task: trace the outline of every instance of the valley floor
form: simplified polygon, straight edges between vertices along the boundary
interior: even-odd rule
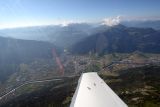
[[[77,56],[67,55],[62,55],[61,58],[65,68],[66,72],[65,77],[59,77],[60,81],[53,81],[39,82],[35,84],[33,83],[26,84],[17,90],[13,90],[12,94],[9,94],[6,98],[0,99],[0,107],[68,107],[70,103],[72,97],[75,91],[79,77],[82,72],[97,72],[104,80],[120,97],[127,104],[131,107],[160,107],[160,76],[159,78],[160,72],[160,54],[144,54],[140,53],[124,54],[120,54],[116,53],[114,54],[107,54],[102,57],[98,57],[93,55]],[[12,76],[12,80],[17,77],[18,74]],[[39,78],[38,77],[39,74],[34,77]],[[52,72],[51,75],[48,77],[52,77]],[[51,79],[57,79],[56,77]]]

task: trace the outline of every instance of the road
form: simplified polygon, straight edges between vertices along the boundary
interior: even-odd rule
[[[3,100],[3,98],[8,97],[6,96],[14,92],[18,89],[24,86],[25,85],[37,83],[47,82],[54,81],[59,81],[63,79],[51,79],[49,80],[44,80],[30,81],[26,82],[17,87],[13,89],[7,93],[1,96],[0,99],[1,100]]]

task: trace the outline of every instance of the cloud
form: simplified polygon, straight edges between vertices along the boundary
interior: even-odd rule
[[[122,16],[110,17],[106,18],[97,20],[74,20],[60,19],[62,18],[57,19],[43,20],[33,19],[28,17],[21,20],[13,21],[8,21],[7,23],[2,20],[0,20],[0,29],[8,28],[23,27],[37,26],[50,25],[56,25],[67,26],[74,23],[88,23],[96,25],[100,25],[100,24],[104,25],[111,26],[117,25],[123,22],[130,21],[153,21],[160,20],[160,16],[130,16],[120,15]],[[16,0],[20,2],[22,0]],[[3,8],[2,9],[3,11]]]
[[[67,26],[71,24],[75,24],[76,22],[76,24],[85,23],[89,23],[87,21],[81,20],[68,20],[58,19],[60,20],[53,21],[52,24],[55,25]]]
[[[69,26],[67,25],[71,24],[76,22],[72,20],[59,20],[61,21],[57,21],[57,25],[65,26]],[[54,24],[55,24],[55,23],[54,22]]]
[[[121,22],[132,21],[153,21],[160,20],[160,16],[128,16],[122,15],[124,16],[119,16],[106,18],[101,21],[102,26],[103,25],[112,26],[120,24]]]
[[[117,25],[121,22],[121,18],[123,17],[119,16],[116,16],[118,17],[112,17],[103,19],[102,23],[103,25],[112,26]]]

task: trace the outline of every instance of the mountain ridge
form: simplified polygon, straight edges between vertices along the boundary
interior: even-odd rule
[[[151,28],[140,28],[130,27],[126,27],[122,25],[117,25],[105,30],[107,31],[97,33],[85,38],[78,43],[74,45],[73,45],[72,49],[71,49],[73,53],[89,53],[91,50],[91,52],[101,54],[106,53],[117,52],[124,53],[138,51],[146,52],[151,53],[160,53],[160,43],[159,45],[160,37],[160,32],[155,30]],[[97,47],[102,49],[98,50],[97,50]]]
[[[18,69],[19,64],[27,64],[39,59],[51,59],[53,57],[52,54],[52,48],[53,48],[57,47],[53,44],[51,43],[37,41],[31,40],[26,40],[16,39],[10,38],[0,37],[0,71],[0,80],[2,81],[6,80],[7,77],[9,77],[9,75],[17,71]]]

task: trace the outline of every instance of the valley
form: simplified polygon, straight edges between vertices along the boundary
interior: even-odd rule
[[[118,25],[111,27],[99,26],[94,28],[95,32],[87,25],[77,25],[78,27],[74,24],[64,27],[61,33],[68,37],[63,37],[56,42],[51,41],[25,40],[6,37],[0,37],[0,49],[4,51],[0,51],[0,107],[68,107],[77,85],[78,80],[82,73],[93,72],[97,72],[105,81],[120,97],[130,107],[151,107],[159,107],[159,76],[160,64],[159,31],[149,28],[135,28]],[[85,27],[88,32],[93,32],[76,39],[77,35],[73,32],[83,32],[80,30],[76,30]],[[73,38],[74,42],[71,42]],[[64,69],[64,75],[62,72]],[[60,43],[64,42],[64,44]]]
[[[75,90],[78,80],[79,76],[83,73],[88,72],[98,72],[99,74],[105,81],[126,103],[130,105],[135,105],[135,106],[140,104],[144,107],[146,103],[152,103],[147,96],[152,95],[154,96],[151,99],[159,105],[157,99],[159,95],[159,90],[158,86],[159,82],[154,81],[159,81],[159,77],[155,77],[158,75],[160,66],[160,54],[149,54],[138,52],[127,54],[117,53],[111,54],[107,54],[103,56],[97,56],[96,54],[80,55],[73,55],[64,52],[60,57],[61,60],[64,66],[65,71],[65,75],[61,77],[58,73],[58,66],[55,64],[54,68],[57,69],[57,73],[52,71],[49,72],[47,71],[44,72],[45,75],[43,77],[43,72],[39,71],[36,72],[31,70],[26,72],[28,74],[22,74],[22,71],[16,73],[11,76],[1,94],[1,96],[5,95],[3,98],[1,97],[1,104],[10,104],[14,107],[18,103],[20,107],[24,104],[19,102],[24,102],[22,95],[26,99],[33,99],[26,102],[26,107],[32,101],[38,102],[30,106],[35,106],[42,107],[39,101],[42,97],[41,95],[48,97],[47,92],[48,94],[52,93],[51,98],[47,98],[48,101],[45,104],[42,100],[41,104],[42,103],[49,107],[53,107],[58,104],[64,107],[70,104],[70,101]],[[49,89],[57,90],[57,94],[63,98],[59,98],[59,104],[55,98],[52,103],[51,99],[57,96],[51,91],[48,92]],[[26,80],[21,80],[19,76],[22,78],[26,78]],[[68,87],[67,92],[63,90]],[[36,68],[43,68],[42,65]],[[139,102],[135,101],[141,99]],[[134,82],[131,85],[130,82]],[[154,78],[153,80],[149,78]],[[65,94],[63,97],[61,95]],[[30,68],[31,66],[27,66]],[[19,81],[16,80],[19,79]]]

